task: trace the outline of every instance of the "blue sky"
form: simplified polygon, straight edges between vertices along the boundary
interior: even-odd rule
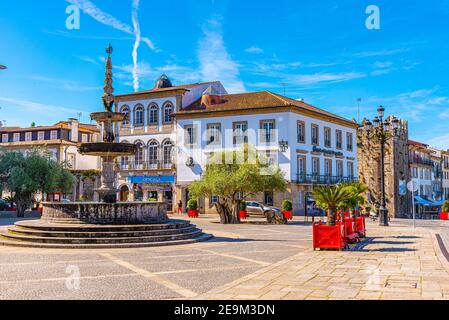
[[[39,125],[50,124],[82,113],[82,120],[88,122],[90,112],[100,110],[104,70],[105,46],[111,41],[114,47],[113,61],[116,94],[151,88],[159,75],[165,73],[177,84],[220,79],[230,92],[268,90],[298,98],[348,118],[357,118],[357,99],[362,98],[360,110],[362,116],[373,117],[379,104],[383,104],[389,112],[410,121],[410,138],[444,148],[449,148],[449,31],[449,0],[416,1],[342,0],[323,1],[181,0],[160,1],[146,0],[67,0],[18,1],[0,1],[0,63],[9,68],[0,72],[0,120],[6,120],[7,125],[28,126],[33,120]],[[66,25],[66,7],[76,3],[81,9],[80,30],[67,30]],[[368,30],[365,25],[367,5],[377,5],[380,10],[380,30]]]

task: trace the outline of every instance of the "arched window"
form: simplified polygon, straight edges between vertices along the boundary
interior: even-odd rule
[[[121,170],[126,170],[128,169],[128,165],[129,161],[128,156],[122,156],[120,160]]]
[[[143,126],[144,122],[144,109],[142,105],[139,105],[135,107],[135,112],[134,110],[135,115],[135,119],[134,124],[136,126]]]
[[[143,143],[141,142],[137,142],[136,145],[137,147],[136,152],[134,158],[135,165],[137,168],[143,165]]]
[[[173,144],[170,140],[168,140],[163,143],[163,162],[164,168],[171,168],[172,164],[172,160]]]
[[[126,116],[122,123],[122,125],[128,125],[129,123],[129,118],[130,120],[129,114],[130,116],[130,110],[128,106],[124,106],[122,107],[120,112]]]
[[[149,124],[152,125],[158,124],[158,119],[159,115],[158,110],[158,106],[156,105],[151,105],[149,108]]]
[[[166,103],[164,106],[163,111],[164,109],[164,123],[172,123],[173,119],[172,115],[173,111],[173,107],[171,103]]]
[[[149,164],[151,168],[157,168],[159,155],[159,145],[157,141],[152,141],[149,143],[148,150],[148,156]]]

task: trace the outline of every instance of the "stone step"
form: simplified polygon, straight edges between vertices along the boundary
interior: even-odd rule
[[[15,223],[15,226],[19,228],[47,231],[87,232],[106,232],[129,231],[133,232],[138,231],[164,230],[169,229],[179,229],[191,225],[189,221],[177,220],[172,220],[166,223],[158,224],[132,225],[105,225],[79,224],[64,224],[48,223],[38,220],[30,220],[26,221],[22,221]]]
[[[124,231],[120,230],[108,231],[94,231],[88,232],[75,229],[71,231],[59,231],[34,229],[29,227],[19,227],[15,226],[8,228],[8,233],[10,234],[28,236],[42,237],[69,238],[113,238],[136,237],[159,236],[163,236],[193,232],[197,228],[193,225],[186,225],[179,228],[152,230],[147,230],[141,231],[137,230],[128,230]]]
[[[32,242],[16,241],[3,238],[0,234],[0,246],[24,247],[31,248],[54,249],[109,249],[132,248],[152,247],[190,244],[210,240],[213,236],[209,234],[202,233],[197,237],[180,240],[166,241],[154,242],[132,243],[121,243],[99,244],[66,244],[58,243],[60,244],[48,243],[36,243]]]
[[[27,243],[37,243],[64,244],[102,244],[125,243],[141,243],[162,242],[166,241],[168,242],[178,240],[184,240],[199,237],[203,232],[199,229],[195,229],[194,231],[186,233],[168,235],[156,236],[132,237],[96,238],[78,238],[56,237],[45,237],[22,235],[15,234],[7,232],[0,232],[0,237],[4,239],[15,241],[19,241]]]

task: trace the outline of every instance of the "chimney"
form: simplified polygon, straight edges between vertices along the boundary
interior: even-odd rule
[[[70,130],[70,140],[73,142],[79,142],[79,123],[78,119],[74,118],[70,118],[68,121],[68,125]]]

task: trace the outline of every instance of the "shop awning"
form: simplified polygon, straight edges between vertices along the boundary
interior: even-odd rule
[[[169,175],[171,176],[132,176],[128,177],[129,182],[136,184],[153,184],[170,183],[174,183],[175,179],[173,175]]]
[[[416,196],[414,197],[415,203],[416,204],[423,206],[439,206],[436,204],[434,204],[434,202],[429,201],[422,198],[418,196]]]

